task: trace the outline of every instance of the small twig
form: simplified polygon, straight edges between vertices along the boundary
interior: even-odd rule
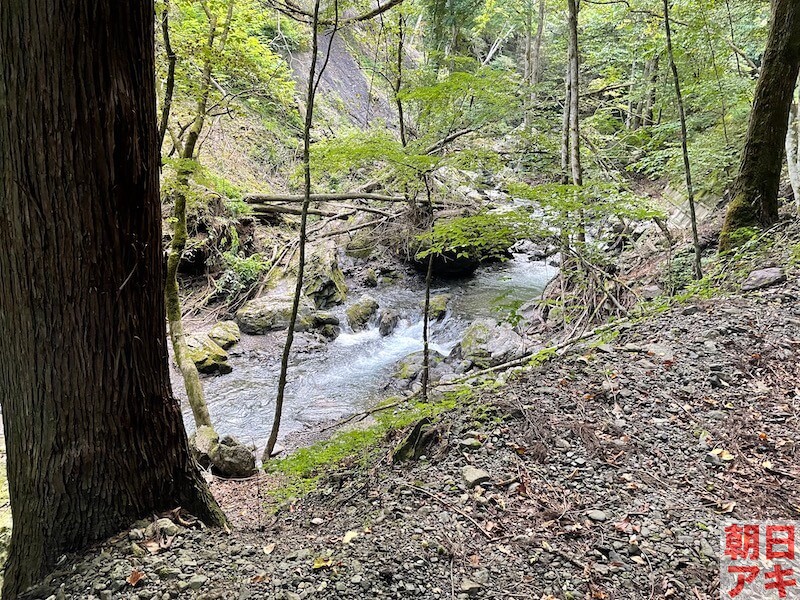
[[[436,500],[444,506],[454,511],[472,523],[487,539],[492,540],[495,538],[474,519],[447,501],[436,494],[417,486],[403,482],[400,484],[424,494],[431,498]]]

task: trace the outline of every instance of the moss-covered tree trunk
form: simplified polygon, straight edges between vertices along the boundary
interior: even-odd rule
[[[0,244],[0,390],[8,452],[8,475],[14,526],[2,597],[11,600],[43,576],[60,556],[122,529],[138,518],[181,505],[212,525],[224,520],[191,461],[179,406],[170,390],[166,346],[159,182],[159,155],[154,82],[154,3],[119,0],[28,0],[3,3],[0,15]]]
[[[784,142],[787,135],[789,112],[800,65],[800,3],[795,0],[773,0],[770,30],[749,124],[746,142],[738,176],[732,190],[720,242],[720,250],[729,249],[735,242],[734,233],[741,228],[769,227],[778,220],[778,193],[783,162]]]
[[[213,428],[198,371],[190,355],[182,322],[182,310],[179,291],[178,268],[188,239],[186,206],[188,190],[195,166],[197,144],[204,127],[212,82],[213,62],[217,40],[217,19],[205,2],[201,2],[207,14],[209,29],[206,44],[207,56],[203,66],[194,117],[183,145],[178,148],[180,156],[173,199],[173,215],[174,219],[173,234],[168,254],[165,293],[169,332],[175,359],[183,378],[188,400],[197,427]],[[222,28],[217,50],[222,54],[229,33],[235,1],[229,0],[226,21]]]

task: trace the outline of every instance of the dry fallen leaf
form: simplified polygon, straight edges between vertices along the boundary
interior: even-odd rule
[[[145,577],[143,572],[137,569],[133,569],[131,573],[126,580],[128,584],[132,587],[136,587],[139,582]]]
[[[264,553],[267,555],[271,554],[275,549],[276,547],[276,543],[271,543],[269,544],[263,548]]]
[[[314,559],[312,567],[315,570],[323,569],[324,568],[328,568],[332,566],[333,562],[332,558],[328,557],[321,556]]]
[[[346,544],[350,544],[353,540],[359,536],[359,532],[354,530],[351,530],[346,532],[343,538],[343,543]]]

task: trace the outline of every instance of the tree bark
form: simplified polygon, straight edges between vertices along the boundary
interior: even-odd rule
[[[178,268],[188,239],[186,206],[190,180],[194,173],[197,144],[204,127],[213,77],[215,46],[217,42],[217,18],[205,3],[201,2],[207,14],[209,30],[205,49],[207,54],[203,69],[193,121],[180,150],[180,161],[177,168],[176,183],[173,199],[173,215],[174,219],[173,234],[168,253],[165,294],[170,337],[176,362],[183,377],[188,400],[197,427],[213,427],[198,370],[190,356],[182,321],[182,311],[179,291]],[[217,53],[221,54],[224,49],[230,29],[235,0],[229,0],[226,19],[219,37]]]
[[[579,58],[578,25],[579,0],[567,0],[569,12],[569,86],[570,92],[569,96],[570,110],[569,130],[570,142],[570,161],[573,185],[578,186],[583,186],[583,171],[581,161],[581,148],[579,102],[580,95],[579,84],[579,70],[580,62]]]
[[[560,147],[561,169],[561,183],[565,185],[569,183],[570,143],[571,103],[571,80],[568,66],[565,78],[565,95],[562,118],[561,144]]]
[[[735,243],[731,236],[739,229],[745,227],[768,227],[778,221],[778,193],[783,161],[784,143],[788,128],[788,118],[794,90],[800,68],[800,4],[795,0],[772,0],[772,16],[767,45],[757,86],[739,173],[733,187],[720,242],[720,250],[730,249]]]
[[[701,250],[698,234],[694,192],[688,146],[688,136],[685,110],[679,75],[675,61],[672,40],[670,13],[670,0],[663,0],[664,18],[668,54],[675,87],[681,130],[681,144],[689,208],[694,250],[694,275],[697,280],[702,279]]]
[[[800,114],[796,97],[791,104],[788,131],[786,138],[786,155],[787,167],[791,185],[793,192],[795,204],[800,207],[800,122],[798,118]]]
[[[8,453],[8,475],[14,526],[3,591],[5,600],[12,600],[47,573],[60,555],[117,532],[138,518],[180,505],[210,524],[223,524],[224,518],[198,474],[189,453],[179,405],[171,394],[167,364],[159,188],[159,156],[154,73],[154,3],[117,0],[29,0],[4,3],[0,16],[0,181],[0,338],[0,394]]]

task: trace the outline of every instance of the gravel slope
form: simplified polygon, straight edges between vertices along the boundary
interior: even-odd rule
[[[728,299],[716,299],[678,307],[631,328],[599,347],[585,346],[494,389],[477,392],[474,402],[442,417],[422,460],[392,465],[390,443],[369,470],[341,469],[313,494],[274,517],[257,510],[267,479],[215,486],[235,525],[233,533],[179,527],[168,548],[150,555],[142,529],[126,532],[80,557],[67,557],[58,571],[28,597],[164,600],[171,598],[567,598],[626,599],[719,597],[717,566],[721,525],[726,518],[799,518],[800,505],[798,353],[800,349],[800,290],[794,276],[782,285]],[[135,571],[144,575],[134,588],[125,580]]]

